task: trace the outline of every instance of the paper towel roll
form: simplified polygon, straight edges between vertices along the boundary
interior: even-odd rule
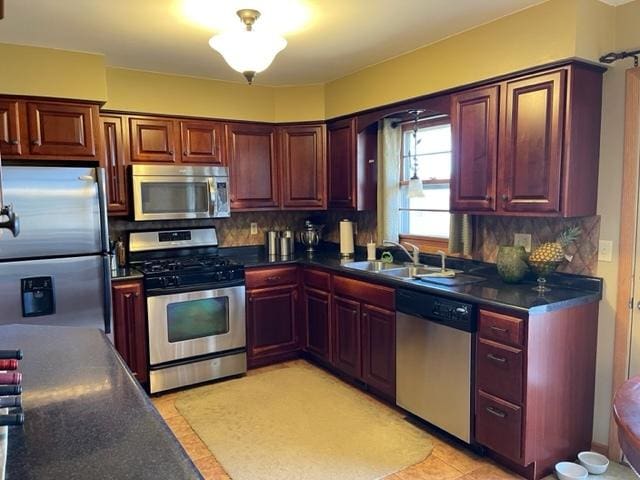
[[[354,254],[354,234],[353,223],[349,220],[345,219],[340,221],[340,253],[342,257],[352,257]]]

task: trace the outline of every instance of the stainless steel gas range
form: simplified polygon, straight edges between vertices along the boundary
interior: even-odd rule
[[[150,392],[154,393],[246,372],[245,294],[244,267],[218,255],[216,228],[167,231],[135,232],[130,234],[129,244],[131,264],[143,273],[147,304],[150,375]]]

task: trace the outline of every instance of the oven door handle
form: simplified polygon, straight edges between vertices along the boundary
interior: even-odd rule
[[[163,296],[183,293],[214,290],[236,287],[244,287],[245,283],[244,279],[227,282],[215,283],[215,285],[207,284],[191,285],[182,287],[160,288],[146,290],[146,296],[149,297]]]

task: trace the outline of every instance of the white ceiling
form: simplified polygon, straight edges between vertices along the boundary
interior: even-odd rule
[[[323,83],[538,3],[543,0],[209,0],[6,0],[5,19],[0,21],[0,42],[22,44],[105,54],[107,65],[243,82],[241,75],[229,68],[221,57],[208,46],[208,39],[222,28],[241,26],[234,13],[239,8],[258,8],[263,14],[257,25],[282,30],[289,43],[287,48],[277,56],[271,67],[256,78],[256,84],[283,85]]]

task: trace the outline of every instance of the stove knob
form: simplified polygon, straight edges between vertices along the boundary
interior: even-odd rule
[[[173,285],[178,286],[182,283],[181,282],[180,277],[176,276],[173,276]]]
[[[166,288],[168,285],[168,279],[165,277],[159,277],[158,280],[161,286]]]

